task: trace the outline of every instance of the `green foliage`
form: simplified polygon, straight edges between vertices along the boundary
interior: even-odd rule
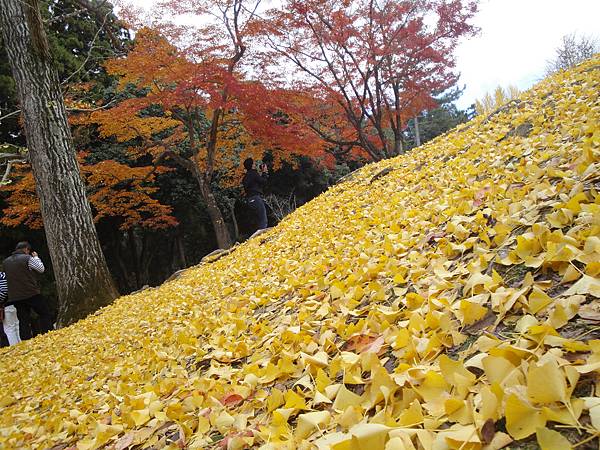
[[[71,84],[107,78],[102,65],[106,58],[114,56],[126,48],[129,37],[127,32],[112,11],[112,4],[102,0],[90,0],[91,9],[82,8],[81,3],[75,0],[42,0],[42,12],[49,44],[56,69],[65,90],[65,94],[69,94],[66,80]],[[0,37],[0,118],[17,110],[18,102],[14,81],[10,69],[3,42]],[[22,145],[26,144],[18,122],[19,115],[17,114],[0,121],[0,141]],[[91,91],[88,98],[98,94]]]
[[[436,97],[438,107],[422,113],[418,116],[418,123],[420,139],[420,143],[422,144],[436,137],[445,133],[460,124],[466,122],[472,118],[474,114],[472,108],[467,110],[459,110],[454,103],[460,96],[464,90],[456,87]],[[415,119],[409,121],[405,135],[408,150],[417,146]]]

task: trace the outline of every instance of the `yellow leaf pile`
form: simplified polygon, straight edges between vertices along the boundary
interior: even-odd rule
[[[600,347],[598,298],[600,289],[600,56],[568,72],[555,75],[488,117],[480,117],[406,155],[366,167],[285,219],[278,227],[242,245],[219,260],[189,270],[177,280],[121,299],[85,321],[0,352],[0,448],[100,449],[157,448],[440,450],[493,450],[527,443],[545,450],[597,448],[600,429]]]

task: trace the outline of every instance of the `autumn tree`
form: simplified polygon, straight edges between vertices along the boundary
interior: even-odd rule
[[[453,52],[460,37],[474,33],[474,28],[468,22],[476,10],[476,2],[459,0],[444,1],[352,0],[285,0],[281,7],[271,11],[262,23],[266,30],[264,44],[269,48],[274,77],[290,64],[295,68],[295,72],[279,78],[285,84],[292,83],[302,88],[319,91],[322,98],[336,103],[343,112],[345,121],[353,130],[353,142],[361,147],[374,161],[404,152],[403,135],[407,120],[421,111],[435,106],[432,95],[454,85],[458,76],[453,72],[454,60]],[[312,126],[320,136],[329,141],[336,141],[336,133],[324,122]],[[348,145],[348,139],[344,138],[340,143]]]
[[[214,185],[223,174],[230,175],[240,164],[241,153],[260,155],[269,147],[277,159],[290,152],[310,153],[318,151],[314,137],[281,111],[286,102],[280,92],[246,76],[243,61],[247,54],[249,37],[256,32],[252,26],[261,0],[219,0],[193,2],[171,1],[162,3],[163,17],[195,16],[204,18],[203,26],[183,29],[170,24],[161,24],[161,32],[145,28],[138,30],[134,47],[127,57],[113,60],[108,66],[109,72],[120,78],[121,86],[134,85],[140,95],[126,99],[110,110],[97,112],[91,116],[99,125],[103,137],[114,136],[122,142],[132,141],[140,151],[151,153],[157,166],[168,160],[175,161],[193,174],[214,229],[219,247],[228,249],[233,241],[220,206],[215,198]]]
[[[134,162],[120,156],[122,162],[112,159],[93,161],[98,155],[79,152],[78,160],[97,228],[106,235],[102,241],[105,256],[111,261],[111,272],[119,282],[119,287],[125,293],[149,283],[149,266],[153,260],[150,238],[154,232],[169,230],[179,225],[171,206],[156,199],[159,188],[156,177],[164,172],[164,169],[157,171],[148,165],[136,167]],[[33,175],[28,164],[15,164],[11,178],[11,183],[0,187],[0,192],[6,194],[5,201],[6,205],[0,218],[0,225],[11,227],[23,226],[30,230],[42,229],[43,223],[39,201],[36,193]]]
[[[505,88],[501,86],[496,87],[493,93],[488,92],[480,99],[476,100],[475,105],[476,112],[481,115],[488,114],[499,108],[508,102],[518,97],[522,93],[515,85],[510,85]]]
[[[79,319],[112,301],[118,294],[107,268],[97,237],[76,159],[64,104],[56,71],[52,64],[48,43],[42,22],[38,1],[0,0],[0,25],[23,113],[27,143],[46,234],[55,273],[59,298],[59,325],[64,325]]]
[[[592,57],[595,53],[600,52],[600,39],[589,36],[580,36],[573,32],[562,37],[560,46],[555,49],[555,54],[553,58],[547,61],[546,70],[546,76],[550,75],[561,70],[566,70]]]
[[[405,141],[408,148],[416,147],[454,128],[458,125],[471,119],[475,112],[473,107],[463,110],[459,109],[454,102],[463,94],[463,89],[454,88],[434,97],[438,106],[430,110],[424,111],[408,122],[408,126],[405,132]]]
[[[98,222],[108,217],[118,219],[118,229],[127,230],[135,226],[153,229],[163,229],[176,225],[176,220],[171,214],[171,207],[162,204],[152,196],[158,189],[154,184],[154,175],[151,167],[131,167],[113,160],[102,161],[95,164],[86,164],[82,159],[86,155],[80,155],[80,167],[94,215],[94,221]],[[39,198],[37,198],[34,177],[27,164],[17,164],[12,175],[12,182],[1,189],[9,194],[5,201],[7,205],[0,220],[1,224],[8,226],[26,225],[29,229],[38,229],[44,227]]]

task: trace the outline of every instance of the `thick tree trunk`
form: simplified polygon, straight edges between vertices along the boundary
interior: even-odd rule
[[[111,302],[118,294],[107,267],[98,239],[76,159],[66,113],[56,72],[52,66],[46,37],[39,11],[38,0],[0,0],[0,25],[16,85],[25,120],[25,128],[32,167],[41,208],[45,231],[55,274],[59,299],[58,325],[63,326],[82,318]]]

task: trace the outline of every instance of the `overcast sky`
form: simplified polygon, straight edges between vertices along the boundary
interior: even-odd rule
[[[563,35],[575,32],[580,35],[600,38],[600,0],[480,0],[480,10],[475,19],[475,23],[482,30],[478,36],[462,43],[457,52],[457,68],[461,74],[460,84],[466,84],[466,90],[457,105],[464,108],[498,86],[515,85],[523,90],[529,88],[543,77],[547,60],[552,58],[561,41]]]
[[[600,0],[480,0],[479,12],[474,20],[475,25],[481,29],[481,34],[462,43],[457,50],[457,70],[461,73],[460,84],[466,86],[466,90],[457,103],[460,108],[465,108],[498,86],[514,85],[523,90],[529,88],[543,77],[547,60],[552,58],[564,35],[575,32],[579,35],[600,38]],[[133,3],[147,8],[153,4],[154,0],[129,0]]]

